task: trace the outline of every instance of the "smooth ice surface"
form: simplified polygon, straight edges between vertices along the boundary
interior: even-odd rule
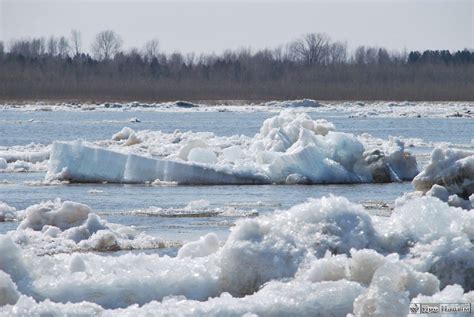
[[[87,146],[80,142],[70,143],[64,143],[54,142],[52,149],[52,154],[49,164],[47,179],[52,180],[56,179],[82,182],[140,183],[151,182],[158,180],[168,182],[177,182],[181,184],[239,184],[268,183],[268,179],[259,175],[247,175],[243,172],[231,173],[210,168],[206,166],[183,162],[157,159],[131,154],[124,154],[100,148]]]

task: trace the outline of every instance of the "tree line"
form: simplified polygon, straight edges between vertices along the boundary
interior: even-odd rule
[[[69,36],[12,40],[7,47],[0,41],[0,99],[7,101],[35,100],[120,101],[132,100],[159,101],[184,99],[191,100],[230,100],[234,99],[257,100],[305,98],[344,100],[474,100],[474,52],[466,49],[454,52],[446,50],[433,50],[405,52],[391,52],[382,47],[360,46],[349,52],[347,42],[335,41],[323,33],[310,33],[277,48],[253,51],[248,48],[227,50],[220,54],[169,53],[161,52],[158,39],[149,40],[141,49],[135,48],[124,51],[122,38],[111,29],[99,32],[92,43],[90,53],[84,50],[80,32],[74,29]]]

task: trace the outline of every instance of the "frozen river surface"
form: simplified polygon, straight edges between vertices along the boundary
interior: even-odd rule
[[[247,216],[271,212],[276,209],[285,209],[312,198],[332,194],[346,197],[355,202],[360,202],[376,210],[378,206],[390,206],[396,198],[414,189],[410,182],[382,184],[275,186],[271,185],[255,186],[164,186],[97,184],[42,185],[36,182],[44,179],[44,173],[0,173],[0,200],[18,209],[23,209],[38,202],[57,199],[77,201],[89,205],[92,210],[112,222],[135,226],[139,229],[168,240],[187,241],[195,239],[207,232],[217,232],[222,239],[227,236],[229,227],[242,215]],[[252,136],[259,131],[263,121],[276,114],[267,112],[187,112],[183,113],[163,112],[81,112],[59,111],[50,112],[34,111],[29,112],[1,111],[0,116],[0,146],[6,147],[34,143],[47,145],[54,141],[67,141],[81,139],[92,141],[106,139],[127,125],[136,130],[161,130],[169,133],[178,129],[182,131],[211,132],[219,136],[243,135]],[[310,113],[313,119],[322,118],[334,123],[339,131],[357,134],[368,133],[375,137],[385,139],[391,136],[400,136],[406,139],[418,139],[411,151],[417,155],[420,164],[425,163],[434,144],[446,143],[470,146],[472,137],[472,119],[458,118],[370,118],[352,117],[346,113],[321,112]],[[156,214],[139,211],[159,208],[178,211],[196,199],[209,201],[206,211],[198,217],[170,217],[165,212]],[[16,223],[0,223],[0,233],[15,228]],[[215,215],[215,210],[232,210],[226,217]],[[140,119],[140,123],[130,123],[131,117]]]
[[[457,303],[459,310],[474,302],[474,215],[471,210],[474,205],[474,105],[469,103],[356,103],[319,105],[314,99],[243,106],[196,106],[186,103],[147,104],[53,105],[0,106],[0,316],[405,316],[420,303]],[[108,171],[126,171],[146,178],[156,162],[173,168],[169,174],[177,175],[183,166],[216,173],[246,173],[268,178],[266,185],[178,185],[160,177],[137,184],[107,183],[74,183],[74,176],[112,175]]]

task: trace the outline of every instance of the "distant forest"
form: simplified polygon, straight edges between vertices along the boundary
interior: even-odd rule
[[[466,49],[454,52],[446,50],[433,50],[405,52],[391,52],[381,47],[361,46],[350,52],[346,43],[332,40],[323,33],[311,33],[277,48],[254,51],[250,49],[228,50],[221,54],[167,53],[161,51],[158,39],[150,40],[140,49],[123,50],[122,40],[118,34],[110,30],[98,33],[88,54],[83,48],[80,32],[72,30],[71,36],[12,40],[7,46],[0,41],[0,99],[4,102],[20,102],[30,100],[93,102],[107,101],[230,100],[256,100],[310,98],[322,100],[474,100],[474,52]]]

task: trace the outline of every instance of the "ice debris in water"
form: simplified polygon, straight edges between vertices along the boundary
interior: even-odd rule
[[[10,304],[12,305],[16,303],[19,297],[19,294],[16,286],[11,279],[10,275],[0,270],[0,306]]]
[[[112,137],[113,142],[105,141],[96,143],[100,148],[79,141],[70,143],[53,142],[47,179],[57,178],[80,182],[98,182],[139,183],[152,182],[157,179],[185,184],[239,184],[286,183],[291,184],[314,183],[341,183],[384,182],[411,180],[418,172],[416,158],[406,151],[403,141],[393,137],[380,148],[367,147],[352,134],[337,132],[333,124],[323,119],[313,120],[308,114],[282,110],[280,114],[264,121],[260,130],[253,138],[243,136],[217,137],[210,133],[183,133],[176,131],[172,134],[149,131],[136,132],[129,128],[124,128]],[[59,174],[65,168],[69,170],[67,174]]]
[[[200,257],[207,256],[217,251],[219,247],[219,241],[217,236],[213,233],[210,233],[200,238],[198,241],[190,242],[182,246],[179,250],[177,254],[178,258],[193,257]]]
[[[123,141],[122,145],[127,146],[129,146],[137,144],[141,142],[139,138],[136,136],[135,131],[130,128],[126,127],[124,127],[121,131],[117,133],[112,136],[112,140],[117,141]]]
[[[12,207],[7,204],[0,201],[0,222],[9,221],[11,221],[15,219],[16,217],[16,208]]]
[[[49,253],[68,252],[80,250],[89,250],[104,251],[139,248],[151,248],[163,246],[163,242],[155,238],[149,237],[134,230],[133,228],[107,222],[92,212],[87,205],[69,201],[62,202],[58,200],[50,201],[31,206],[24,210],[18,211],[16,217],[22,220],[16,231],[9,232],[8,235],[16,241],[38,253]]]
[[[0,146],[0,171],[7,172],[35,172],[47,170],[47,164],[50,154],[50,146],[43,146],[45,145],[31,143],[23,146],[14,146],[8,147]]]
[[[8,165],[6,159],[2,158],[0,158],[0,170],[4,170],[8,168]]]
[[[43,104],[24,104],[20,106],[14,104],[0,105],[0,109],[13,109],[17,111],[117,111],[121,112],[128,111],[180,112],[222,112],[226,111],[235,112],[277,112],[287,109],[296,109],[302,112],[328,112],[345,113],[352,117],[387,117],[444,118],[459,117],[472,118],[474,111],[474,103],[470,102],[396,102],[327,102],[323,103],[310,99],[296,100],[269,101],[261,103],[246,103],[238,102],[234,104],[219,104],[215,105],[203,104],[196,104],[184,101],[156,103],[131,102],[125,103],[82,104],[60,103],[47,105]]]
[[[414,178],[413,183],[416,189],[427,192],[435,184],[443,186],[452,194],[457,194],[462,197],[467,198],[474,193],[474,152],[461,150],[436,148],[432,153],[430,162],[421,173]]]
[[[436,148],[431,155],[431,160],[424,170],[412,180],[416,190],[426,193],[426,195],[436,197],[452,206],[470,209],[474,206],[469,198],[474,194],[474,152],[470,151],[451,149]]]
[[[390,217],[371,216],[364,208],[343,198],[331,196],[312,200],[289,209],[237,222],[226,242],[220,247],[215,234],[209,234],[196,241],[183,245],[176,257],[160,256],[156,254],[124,254],[111,257],[92,253],[38,255],[12,233],[0,237],[0,270],[10,276],[0,275],[0,288],[9,294],[8,304],[0,308],[0,313],[17,315],[50,312],[83,314],[97,312],[107,315],[179,314],[184,315],[239,315],[249,313],[273,316],[292,315],[301,316],[310,315],[403,316],[408,314],[409,303],[424,300],[434,301],[443,299],[465,302],[473,298],[472,272],[474,268],[474,259],[472,255],[474,236],[474,215],[459,208],[451,207],[435,197],[414,197],[397,206]],[[33,231],[29,227],[52,229],[44,224],[55,222],[59,227],[52,234],[61,235],[85,218],[86,206],[72,204],[55,208],[52,216],[40,217],[39,211],[30,214],[19,231]],[[79,210],[72,217],[54,220],[72,207]]]

